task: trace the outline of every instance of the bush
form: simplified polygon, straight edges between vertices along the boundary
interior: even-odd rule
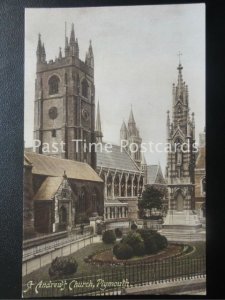
[[[132,223],[131,228],[131,230],[135,230],[133,231],[137,230],[137,225],[134,223]]]
[[[113,252],[117,259],[129,259],[134,255],[133,250],[131,246],[123,242],[120,243],[115,245],[113,249]]]
[[[121,238],[123,234],[121,229],[120,228],[116,228],[115,230],[115,234],[117,238]]]
[[[132,247],[132,248],[137,244],[143,242],[143,240],[140,234],[136,232],[129,232],[123,239],[122,241],[126,243]]]
[[[109,244],[114,243],[116,240],[116,236],[113,230],[108,230],[104,232],[102,239],[104,243]]]
[[[143,256],[145,253],[145,246],[144,242],[141,242],[136,244],[132,247],[133,249],[134,255],[139,256]]]
[[[76,261],[73,257],[68,258],[60,257],[56,257],[52,262],[50,267],[49,270],[49,275],[51,279],[60,279],[60,278],[65,276],[72,275],[77,271],[78,265]]]
[[[120,246],[120,243],[119,243],[115,244],[115,246],[113,248],[113,254],[116,256],[117,251]]]
[[[139,229],[138,228],[137,233],[139,233],[144,241],[150,237],[154,236],[156,232],[156,231],[149,229]]]
[[[166,237],[161,235],[158,233],[156,233],[154,237],[156,243],[159,251],[160,250],[161,250],[167,247],[168,243]]]
[[[154,254],[158,252],[158,247],[156,242],[154,236],[147,238],[144,243],[145,246],[145,250],[146,254]]]

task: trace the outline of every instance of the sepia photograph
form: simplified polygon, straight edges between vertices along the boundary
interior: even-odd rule
[[[205,108],[205,4],[187,4],[54,8],[25,8],[24,56],[24,149],[23,178],[23,246],[22,269],[22,298],[30,298],[94,296],[167,295],[206,295],[206,194],[205,135],[206,127]]]

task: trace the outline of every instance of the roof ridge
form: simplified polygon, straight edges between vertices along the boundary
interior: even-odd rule
[[[24,155],[28,155],[26,154],[31,155],[29,154],[34,155],[35,155],[47,157],[51,159],[61,160],[66,161],[73,162],[78,164],[82,164],[82,165],[84,164],[90,166],[87,163],[74,160],[64,158],[60,158],[49,155],[42,154],[33,152],[24,151]]]

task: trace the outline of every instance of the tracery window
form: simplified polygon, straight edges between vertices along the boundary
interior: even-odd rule
[[[84,79],[81,84],[82,96],[85,96],[83,97],[88,98],[88,83],[86,79]]]
[[[53,75],[49,80],[48,85],[49,83],[49,95],[57,94],[59,91],[59,82],[60,82],[59,78],[55,75]]]

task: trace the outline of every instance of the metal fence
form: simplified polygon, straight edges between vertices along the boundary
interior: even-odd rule
[[[53,281],[40,282],[27,284],[23,286],[23,297],[52,297],[75,296],[93,296],[116,295],[122,294],[125,288],[147,285],[155,283],[176,281],[204,277],[206,273],[206,268],[205,257],[195,258],[179,258],[173,257],[160,261],[148,262],[128,263],[121,266],[111,266],[111,271],[109,272],[97,273],[89,275],[85,274],[77,274],[72,278]]]

